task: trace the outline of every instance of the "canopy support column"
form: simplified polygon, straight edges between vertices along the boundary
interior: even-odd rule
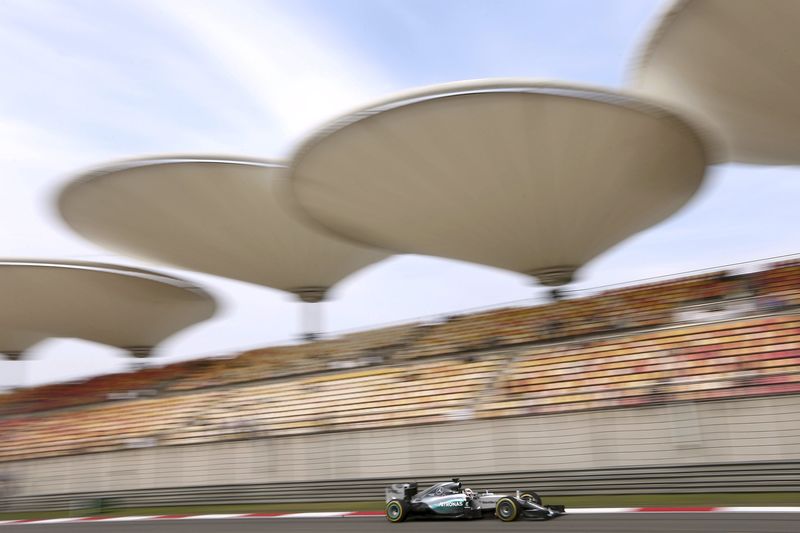
[[[552,267],[544,268],[527,272],[527,274],[537,279],[539,283],[545,286],[555,287],[568,284],[573,281],[576,267],[570,266],[556,266]]]
[[[13,361],[20,361],[24,353],[25,352],[19,351],[3,351],[5,352],[0,352],[1,353],[5,354],[8,360]]]
[[[133,357],[141,359],[143,358],[147,358],[151,356],[153,347],[151,346],[131,346],[123,348],[130,352]]]
[[[326,296],[327,288],[323,287],[306,287],[290,290],[303,302],[301,305],[301,337],[303,340],[312,341],[318,338],[322,330],[322,306]]]
[[[27,386],[27,374],[29,362],[23,359],[24,352],[16,351],[1,352],[7,356],[8,363],[13,363],[5,365],[14,369],[14,370],[8,373],[12,376],[11,381],[6,384],[11,388],[23,388]]]
[[[317,339],[322,330],[322,302],[314,303],[301,303],[301,332],[303,340],[312,341]]]

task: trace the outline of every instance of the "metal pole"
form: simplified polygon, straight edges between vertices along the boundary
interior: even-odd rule
[[[22,388],[27,386],[27,375],[26,371],[27,369],[26,362],[23,358],[6,360],[6,364],[11,366],[15,371],[11,374],[12,376],[11,383],[8,385],[12,388]]]
[[[322,330],[322,308],[323,303],[321,302],[306,303],[306,302],[301,303],[301,323],[302,337],[306,340],[314,340],[319,337]]]
[[[302,302],[300,312],[302,339],[309,341],[314,340],[321,334],[322,319],[321,315],[322,311],[321,306],[325,299],[327,288],[323,287],[302,287],[289,291],[296,295]]]

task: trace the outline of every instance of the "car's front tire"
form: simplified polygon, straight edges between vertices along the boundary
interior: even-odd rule
[[[525,491],[520,494],[520,499],[523,500],[529,501],[538,505],[542,506],[542,500],[540,496],[536,492],[530,491]]]
[[[502,521],[507,522],[515,521],[519,517],[520,511],[519,506],[515,500],[505,497],[507,498],[502,498],[497,501],[495,511],[496,516]]]
[[[387,503],[386,508],[386,514],[387,520],[393,523],[397,523],[405,521],[408,516],[409,508],[408,501],[394,499]]]

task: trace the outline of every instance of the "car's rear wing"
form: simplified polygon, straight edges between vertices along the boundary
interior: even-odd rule
[[[405,483],[395,483],[385,488],[385,500],[388,502],[393,499],[407,500],[417,494],[418,490],[418,486],[416,482],[409,482]]]

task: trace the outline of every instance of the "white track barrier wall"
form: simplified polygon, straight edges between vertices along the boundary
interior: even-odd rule
[[[14,477],[14,497],[56,494],[191,487],[359,479],[467,476],[480,474],[608,468],[628,466],[689,465],[766,461],[800,461],[800,395],[757,399],[673,404],[647,408],[624,409],[520,418],[456,422],[448,424],[256,439],[223,443],[149,448],[6,463],[0,463],[0,472]]]

